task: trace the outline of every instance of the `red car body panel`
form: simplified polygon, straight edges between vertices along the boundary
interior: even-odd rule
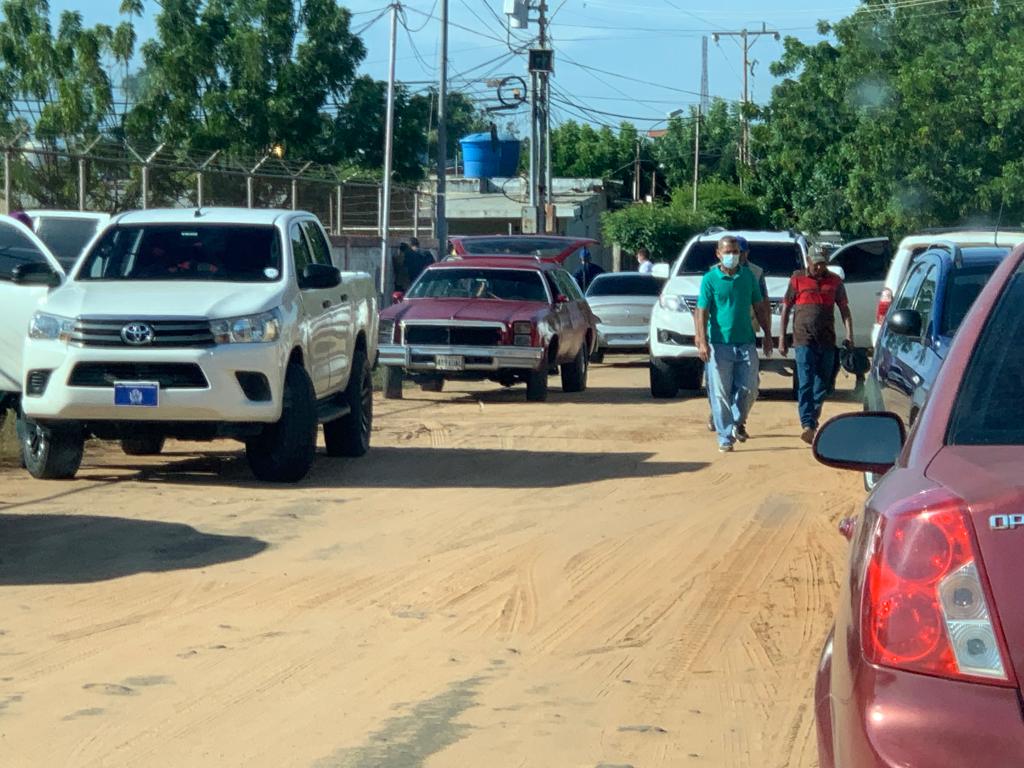
[[[530,240],[539,240],[550,243],[552,247],[561,246],[561,250],[555,255],[542,257],[541,260],[560,264],[565,262],[572,253],[584,246],[595,245],[599,241],[589,238],[583,238],[567,236],[543,235],[489,235],[487,236],[450,236],[449,238],[459,256],[475,258],[494,256],[500,258],[516,258],[512,256],[502,256],[498,253],[470,252],[474,244],[497,240],[506,240],[519,243]]]
[[[1024,259],[1024,248],[1019,248],[996,270],[960,327],[928,402],[911,432],[897,465],[885,476],[868,499],[851,541],[848,578],[842,583],[834,630],[824,649],[814,688],[820,768],[871,768],[961,766],[1000,768],[1024,765],[1024,720],[1018,674],[1024,670],[1024,531],[991,531],[989,515],[1024,512],[1024,446],[946,446],[946,436],[964,372],[994,305]],[[879,516],[922,493],[941,487],[966,502],[973,525],[973,539],[980,573],[1001,640],[1008,682],[970,682],[926,675],[871,664],[864,656],[861,635],[862,595],[871,543]]]

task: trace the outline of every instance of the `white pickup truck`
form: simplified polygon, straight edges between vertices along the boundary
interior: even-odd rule
[[[115,217],[64,279],[48,260],[10,266],[4,275],[0,256],[0,301],[14,310],[0,332],[9,336],[0,346],[5,355],[24,339],[22,359],[3,360],[3,369],[16,371],[20,391],[18,428],[24,463],[35,478],[71,478],[78,471],[86,438],[119,439],[126,454],[159,454],[166,438],[197,440],[228,438],[244,441],[249,465],[258,479],[293,483],[305,477],[314,460],[318,423],[322,423],[328,456],[360,456],[368,450],[372,423],[372,363],[377,345],[377,297],[371,278],[363,273],[343,273],[332,265],[328,239],[314,215],[299,211],[201,208],[139,211]]]

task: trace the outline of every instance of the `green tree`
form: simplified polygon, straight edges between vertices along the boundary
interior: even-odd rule
[[[602,234],[605,242],[619,244],[628,251],[634,252],[641,247],[648,248],[654,261],[671,261],[678,255],[688,239],[708,226],[709,221],[703,212],[682,211],[664,205],[639,203],[615,211],[607,212],[602,216]]]

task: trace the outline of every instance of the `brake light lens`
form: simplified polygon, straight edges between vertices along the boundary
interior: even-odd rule
[[[893,299],[893,294],[890,288],[883,288],[877,305],[876,314],[876,323],[881,324],[883,323],[891,306]]]
[[[978,565],[964,502],[945,493],[931,492],[914,498],[913,507],[894,511],[879,520],[866,572],[862,611],[862,644],[866,658],[873,663],[915,672],[959,679],[981,678],[993,682],[1010,683],[996,619],[990,611]]]

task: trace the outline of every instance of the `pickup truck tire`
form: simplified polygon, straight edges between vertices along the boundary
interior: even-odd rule
[[[703,381],[704,369],[701,361],[687,359],[680,362],[677,369],[677,378],[680,389],[691,391],[700,391]]]
[[[577,393],[586,391],[589,367],[588,348],[583,344],[571,363],[561,365],[561,379],[563,392],[570,393]]]
[[[25,467],[34,478],[48,480],[64,480],[73,478],[80,467],[84,451],[84,435],[80,429],[65,427],[45,427],[20,417],[18,424],[18,433],[21,446],[22,460]]]
[[[526,380],[527,386],[526,400],[532,402],[543,402],[547,400],[549,387],[548,385],[549,371],[545,364],[540,369],[529,373]]]
[[[161,435],[142,435],[121,439],[121,445],[122,449],[125,454],[131,456],[153,456],[158,455],[162,452],[165,442],[165,438]]]
[[[348,415],[325,424],[323,429],[327,455],[334,457],[341,456],[358,457],[367,453],[370,447],[373,412],[373,380],[371,368],[365,352],[360,349],[354,355],[352,361],[352,370],[348,385],[345,391],[345,398],[351,409]]]
[[[679,379],[676,369],[670,364],[658,358],[651,358],[649,370],[651,395],[655,398],[662,399],[674,398],[677,394],[679,389]]]
[[[403,381],[404,375],[402,369],[394,366],[385,366],[384,371],[383,391],[385,399],[402,399],[403,395]]]
[[[318,426],[315,391],[309,375],[300,364],[291,363],[286,370],[281,417],[276,423],[265,426],[260,435],[248,439],[246,443],[246,458],[255,476],[260,480],[270,482],[292,483],[300,481],[309,471],[314,461]]]

